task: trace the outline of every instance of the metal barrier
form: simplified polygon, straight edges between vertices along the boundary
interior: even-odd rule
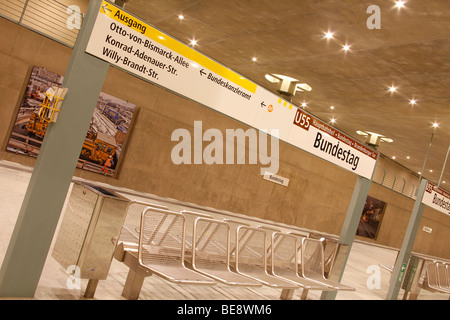
[[[386,171],[383,167],[377,166],[374,172],[372,181],[392,190],[411,198],[415,197],[416,188],[414,184],[407,184],[405,179],[396,175],[392,172]]]
[[[12,0],[0,2],[0,16],[6,18],[45,36],[50,38],[67,46],[74,47],[83,18],[83,14],[79,10],[78,6],[67,6],[55,0]]]

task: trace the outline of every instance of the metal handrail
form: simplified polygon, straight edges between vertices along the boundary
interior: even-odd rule
[[[377,166],[373,175],[372,181],[385,187],[389,189],[411,198],[414,198],[414,195],[416,187],[414,184],[407,184],[406,179],[402,177],[398,177],[394,172],[388,171],[381,166]]]
[[[71,16],[75,13],[72,8],[61,3],[55,0],[12,0],[6,2],[0,3],[0,16],[54,40],[65,45],[73,48],[77,38],[79,30],[78,26],[74,27],[69,27],[69,23]],[[79,12],[80,23],[80,27],[84,17],[83,13]]]

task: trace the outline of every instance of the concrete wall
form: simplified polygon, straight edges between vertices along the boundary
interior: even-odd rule
[[[204,130],[211,128],[219,129],[224,134],[226,129],[249,128],[240,123],[198,104],[136,78],[115,68],[110,68],[102,91],[133,103],[139,108],[119,174],[115,179],[79,169],[75,170],[75,175],[92,180],[212,207],[329,233],[339,234],[344,220],[356,179],[353,174],[284,143],[280,143],[278,175],[290,179],[288,188],[264,180],[260,174],[261,164],[229,165],[174,165],[171,159],[171,151],[177,142],[171,142],[171,133],[178,128],[188,129],[193,136],[194,121],[202,121]],[[2,144],[0,159],[32,166],[36,159],[6,151],[6,144],[33,65],[40,66],[57,73],[64,74],[71,53],[70,49],[4,19],[0,19],[0,56],[0,137]],[[400,248],[414,202],[412,199],[373,183],[369,195],[388,203],[376,243]],[[431,234],[420,232],[414,250],[427,254],[450,258],[450,249],[444,245],[449,240],[450,218],[427,208],[422,223],[434,229]]]

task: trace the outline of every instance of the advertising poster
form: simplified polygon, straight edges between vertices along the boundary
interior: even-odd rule
[[[356,235],[372,239],[376,239],[377,234],[386,208],[386,203],[380,200],[368,196],[362,213]]]
[[[116,174],[118,165],[127,137],[136,106],[131,103],[102,92],[99,97],[85,140],[81,149],[77,167],[87,170],[111,176]],[[49,123],[39,116],[45,96],[45,92],[52,86],[61,86],[64,77],[40,67],[34,67],[15,121],[7,147],[8,151],[30,156],[37,157]]]

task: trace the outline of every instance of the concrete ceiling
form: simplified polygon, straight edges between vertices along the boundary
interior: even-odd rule
[[[450,143],[450,2],[446,0],[408,0],[403,9],[395,8],[393,0],[195,0],[128,0],[125,9],[179,40],[188,44],[194,37],[198,42],[196,49],[263,87],[276,92],[276,86],[264,79],[267,73],[283,74],[308,83],[313,89],[307,94],[297,93],[291,102],[300,107],[304,100],[308,103],[306,108],[309,112],[327,122],[332,118],[336,119],[335,127],[363,142],[365,138],[356,134],[357,129],[378,133],[395,140],[391,143],[381,142],[378,151],[415,172],[421,171],[433,132],[433,139],[423,176],[437,184],[439,180]],[[380,7],[381,29],[369,29],[366,22],[373,14],[366,11],[371,4]],[[450,163],[444,172],[442,187],[449,189],[450,179]],[[328,31],[335,33],[333,39],[326,40],[323,34]],[[399,89],[395,94],[387,90],[392,84]],[[346,52],[341,49],[344,44],[351,44],[351,50]],[[418,103],[413,106],[409,101],[414,98]],[[184,14],[184,20],[177,19],[179,14]],[[434,122],[439,124],[438,128],[431,127]]]

